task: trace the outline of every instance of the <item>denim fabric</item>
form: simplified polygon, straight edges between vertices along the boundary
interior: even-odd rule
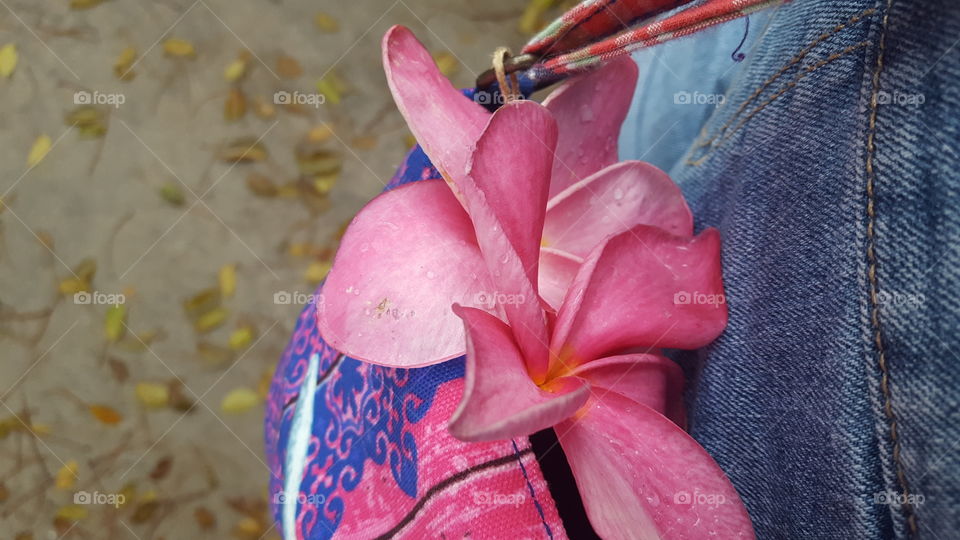
[[[960,6],[953,0],[918,2],[812,1],[795,1],[776,9],[766,31],[728,84],[724,105],[713,109],[698,137],[688,131],[686,155],[668,170],[686,193],[700,229],[709,225],[720,229],[730,323],[724,335],[707,350],[678,356],[688,373],[691,432],[726,470],[743,498],[760,538],[956,538],[960,529],[960,411],[955,366],[960,365],[960,295],[958,290],[960,181],[960,45]],[[726,82],[706,81],[688,70],[689,91],[712,92]],[[730,49],[693,46],[691,50],[728,66]],[[636,130],[647,119],[639,117],[624,128]],[[635,145],[630,151],[636,158],[650,149]],[[655,62],[650,70],[667,69]]]
[[[632,55],[638,66],[640,75],[627,123],[629,128],[622,131],[619,143],[620,160],[636,159],[649,162],[668,172],[681,160],[709,116],[723,101],[727,90],[767,28],[770,16],[770,11],[756,13],[746,18],[710,28],[690,38],[669,41],[655,47],[642,49]],[[743,54],[740,61],[734,60],[734,56]]]

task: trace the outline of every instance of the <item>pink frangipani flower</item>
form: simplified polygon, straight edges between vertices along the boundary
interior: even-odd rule
[[[383,39],[384,65],[393,96],[417,139],[451,188],[448,194],[430,182],[420,182],[381,195],[357,216],[341,247],[338,261],[349,259],[344,252],[378,253],[369,246],[416,245],[416,253],[399,253],[396,260],[380,257],[353,269],[339,262],[326,281],[324,305],[346,305],[340,300],[366,306],[363,313],[323,315],[330,344],[359,359],[375,362],[389,361],[407,367],[428,365],[464,354],[464,327],[450,309],[451,302],[486,307],[493,312],[516,311],[512,304],[518,299],[541,298],[555,312],[584,257],[602,239],[640,224],[653,224],[675,234],[691,234],[693,219],[678,187],[661,170],[639,161],[616,163],[616,140],[637,78],[637,67],[630,59],[619,59],[599,71],[564,84],[543,103],[554,126],[541,136],[554,138],[556,142],[536,139],[536,130],[518,124],[506,126],[519,138],[534,139],[523,146],[504,146],[490,166],[501,169],[508,163],[503,189],[492,206],[507,212],[517,189],[534,187],[525,177],[548,178],[546,193],[533,194],[539,200],[546,196],[549,203],[536,209],[543,219],[524,224],[506,218],[504,227],[526,227],[538,241],[525,252],[518,252],[533,289],[512,292],[496,289],[483,273],[470,270],[481,260],[468,218],[451,203],[464,200],[462,185],[470,158],[478,149],[478,139],[495,115],[465,97],[443,77],[429,53],[406,28],[394,26]],[[555,152],[538,163],[523,150],[532,144],[555,146]],[[363,339],[373,332],[390,339],[387,343]],[[457,231],[465,238],[439,238]],[[471,276],[469,284],[461,278]]]
[[[691,214],[679,190],[665,174],[644,163],[615,164],[614,142],[626,105],[619,109],[624,80],[605,79],[611,72],[636,74],[624,62],[569,84],[542,106],[531,101],[510,102],[491,114],[462,97],[437,71],[428,55],[407,30],[395,28],[385,37],[385,61],[392,91],[412,130],[445,179],[416,182],[382,194],[361,211],[348,228],[317,305],[319,330],[329,344],[355,358],[393,367],[417,367],[467,354],[464,396],[448,427],[453,435],[467,442],[521,437],[553,426],[569,462],[592,525],[603,538],[753,538],[749,517],[730,481],[703,448],[684,431],[681,368],[660,354],[660,348],[694,349],[708,344],[723,331],[728,317],[724,303],[677,302],[677,297],[722,297],[719,233],[711,228],[693,237]],[[578,97],[558,106],[574,91]]]

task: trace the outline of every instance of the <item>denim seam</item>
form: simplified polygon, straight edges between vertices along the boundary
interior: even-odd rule
[[[876,224],[875,189],[876,172],[873,165],[874,156],[876,152],[875,141],[880,79],[883,68],[886,37],[892,0],[887,0],[881,24],[876,63],[873,71],[865,159],[867,204],[866,209],[868,219],[866,232],[867,238],[866,254],[868,262],[868,275],[871,310],[870,318],[877,355],[877,362],[880,372],[880,385],[883,401],[883,409],[889,428],[889,436],[892,448],[892,458],[896,473],[896,478],[903,495],[901,509],[907,522],[909,530],[908,536],[915,537],[917,533],[916,512],[909,500],[910,490],[901,454],[901,443],[898,433],[898,416],[893,408],[891,388],[889,384],[890,372],[884,345],[884,334],[880,316],[879,285],[877,273],[876,240],[875,228]]]
[[[730,138],[740,130],[751,118],[797,85],[801,80],[815,71],[844,56],[859,49],[863,48],[872,44],[872,41],[864,41],[851,45],[813,64],[806,66],[801,73],[768,99],[753,110],[747,115],[728,133],[718,141],[702,156],[699,159],[686,161],[690,165],[699,166],[712,154],[714,150],[720,147],[722,143]]]
[[[701,164],[711,152],[734,133],[728,134],[718,141],[746,109],[748,105],[758,98],[767,88],[775,82],[787,71],[799,63],[820,44],[826,40],[876,12],[875,8],[869,8],[851,17],[845,22],[837,25],[829,31],[825,32],[806,45],[784,65],[767,79],[743,102],[729,119],[708,139],[696,143],[693,148],[693,152],[705,147],[709,148],[704,155],[697,159],[688,159],[685,164],[697,166]],[[745,120],[739,123],[733,132],[740,129],[747,120],[780,95],[794,86],[799,79],[824,64],[821,60],[813,70],[808,68],[806,72],[794,80],[761,107],[752,111]],[[831,55],[830,61],[837,59]]]

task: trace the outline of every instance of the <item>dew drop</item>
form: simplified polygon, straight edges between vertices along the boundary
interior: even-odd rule
[[[590,105],[585,105],[580,108],[580,120],[585,123],[588,123],[594,120],[594,112]]]

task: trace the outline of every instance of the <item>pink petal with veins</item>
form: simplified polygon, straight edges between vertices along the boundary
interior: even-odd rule
[[[621,126],[631,103],[638,76],[638,67],[627,55],[609,62],[605,67],[566,82],[548,96],[544,103],[557,120],[560,134],[553,171],[550,192],[551,198],[571,185],[617,161],[617,142]]]
[[[726,327],[727,315],[721,272],[719,231],[709,228],[696,237],[675,236],[655,227],[639,225],[610,239],[592,252],[581,267],[564,300],[551,341],[551,350],[558,354],[561,363],[573,366],[632,347],[696,349],[713,341]]]
[[[582,379],[566,378],[559,381],[547,391],[534,384],[527,372],[524,361],[508,326],[489,313],[474,308],[455,306],[454,310],[463,319],[467,337],[467,359],[464,394],[459,407],[450,420],[449,430],[457,438],[468,442],[506,439],[524,436],[549,427],[569,417],[586,402],[590,392],[589,387]]]
[[[586,257],[594,247],[610,236],[626,231],[637,225],[653,225],[676,235],[691,236],[693,229],[692,215],[679,188],[668,175],[654,166],[640,161],[625,161],[610,166],[573,185],[549,201],[543,234],[544,245],[557,248],[577,256]]]
[[[437,169],[450,181],[464,173],[475,143],[490,117],[489,113],[482,106],[466,98],[442,75],[430,54],[408,28],[394,25],[385,35],[382,42],[383,63],[388,83],[398,108],[405,119],[411,131]]]
[[[562,447],[567,457],[592,526],[605,540],[647,539],[675,540],[713,538],[750,540],[754,538],[751,522],[736,491],[722,470],[699,444],[674,423],[652,409],[611,391],[599,399],[592,398],[576,417],[561,423],[555,428]]]
[[[491,290],[493,285],[475,238],[473,224],[447,186],[441,180],[428,180],[406,185],[378,196],[356,216],[346,231],[317,305],[319,332],[330,345],[351,357],[378,364],[400,367],[425,366],[459,356],[465,351],[462,321],[449,310],[453,302],[474,306],[483,291]]]

